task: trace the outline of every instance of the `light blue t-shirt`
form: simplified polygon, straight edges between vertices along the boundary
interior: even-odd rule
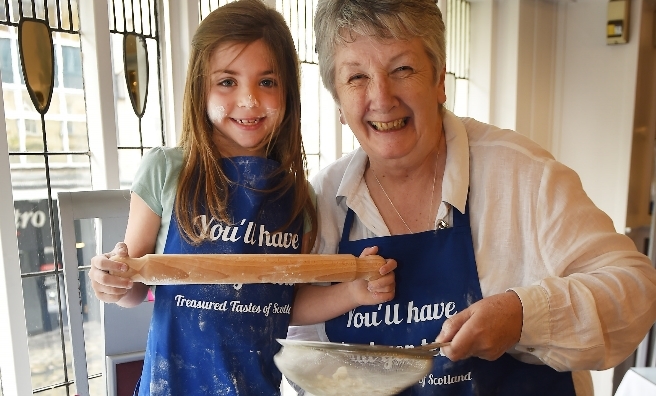
[[[131,190],[139,196],[151,209],[154,213],[161,217],[161,225],[159,230],[154,253],[160,254],[163,252],[167,237],[176,194],[179,174],[183,163],[183,152],[181,148],[155,147],[144,154],[138,170],[134,178]]]

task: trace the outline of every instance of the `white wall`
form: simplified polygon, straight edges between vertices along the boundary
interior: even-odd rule
[[[611,217],[618,231],[623,233],[625,228],[637,70],[639,11],[643,0],[633,0],[631,8],[631,39],[629,44],[606,46],[607,0],[548,1],[544,0],[473,0],[472,5],[471,112],[472,117],[525,134],[553,153],[556,158],[578,172],[588,196]]]
[[[519,13],[519,31],[518,48],[520,67],[518,67],[517,92],[516,130],[526,135],[544,147],[551,150],[552,144],[552,134],[554,123],[554,98],[556,50],[557,38],[555,33],[557,28],[558,5],[548,1],[522,1]]]
[[[492,75],[493,71],[490,66],[492,63],[492,55],[493,3],[490,1],[479,1],[471,3],[470,12],[471,23],[470,34],[470,57],[469,84],[469,106],[468,115],[482,122],[491,122],[490,116],[491,106]]]
[[[556,72],[559,85],[554,107],[557,121],[553,128],[554,143],[552,150],[558,159],[578,172],[581,177],[585,190],[595,203],[613,219],[616,229],[620,232],[624,232],[626,216],[637,71],[639,12],[642,0],[632,1],[630,40],[628,44],[608,46],[605,42],[605,23],[607,16],[607,2],[603,0],[580,0],[560,5],[559,16],[558,66]]]
[[[492,27],[492,64],[490,118],[491,123],[503,128],[516,129],[517,104],[518,70],[520,66],[520,56],[524,56],[518,51],[519,31],[519,11],[522,0],[494,1]]]

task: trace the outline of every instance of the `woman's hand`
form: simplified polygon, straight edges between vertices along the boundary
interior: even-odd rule
[[[89,277],[91,281],[91,285],[97,298],[102,301],[110,303],[115,303],[122,299],[133,287],[133,283],[130,279],[110,274],[109,272],[126,272],[128,268],[127,264],[110,260],[111,257],[116,256],[128,257],[128,252],[127,245],[119,241],[111,252],[96,256],[91,259],[91,268],[89,272]]]
[[[348,284],[348,289],[354,302],[357,306],[364,305],[374,305],[392,300],[395,294],[395,275],[393,271],[397,266],[396,260],[391,259],[387,259],[385,264],[379,270],[381,276],[369,281],[362,279],[354,280]],[[360,256],[360,258],[376,254],[379,248],[375,246],[364,249]]]
[[[440,348],[450,360],[455,361],[474,356],[487,360],[495,360],[519,341],[521,335],[523,319],[523,309],[519,297],[512,291],[503,293],[484,298],[468,307],[468,308],[446,320],[436,341],[441,342],[451,341],[451,345]]]

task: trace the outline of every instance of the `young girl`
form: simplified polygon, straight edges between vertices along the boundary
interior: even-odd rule
[[[258,0],[242,0],[220,7],[203,20],[193,38],[183,106],[183,130],[179,148],[154,148],[145,155],[133,182],[129,218],[125,238],[112,253],[94,257],[89,275],[96,295],[100,300],[128,307],[142,303],[148,287],[108,273],[127,270],[126,265],[107,259],[114,254],[138,257],[152,253],[307,253],[313,244],[311,232],[317,229],[316,217],[303,168],[304,155],[301,141],[299,67],[291,35],[281,15]],[[285,338],[290,319],[295,287],[289,284],[245,284],[241,285],[158,285],[143,371],[136,395],[279,395],[281,376],[271,359],[280,347],[274,339]],[[393,274],[389,273],[373,282],[353,282],[351,304],[374,303],[390,299],[393,293]],[[306,313],[303,305],[295,314],[305,322],[344,312],[353,307],[345,304],[324,314]],[[278,244],[270,237],[277,232],[292,233],[294,243]],[[386,273],[396,265],[392,261],[380,273]]]

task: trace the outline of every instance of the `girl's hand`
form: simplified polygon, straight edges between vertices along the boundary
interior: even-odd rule
[[[91,284],[97,298],[102,301],[110,303],[115,303],[122,299],[133,287],[133,282],[129,279],[110,274],[109,271],[116,272],[124,272],[128,270],[127,264],[110,260],[111,257],[116,256],[128,257],[127,245],[120,241],[111,252],[96,256],[91,259],[91,267],[89,273]]]
[[[391,259],[387,259],[385,264],[380,268],[380,276],[368,281],[363,279],[354,280],[348,284],[348,289],[354,302],[358,305],[373,305],[389,301],[393,299],[395,292],[395,275],[393,271],[397,266],[396,260]],[[360,258],[376,254],[379,248],[375,246],[364,249],[360,256]]]

